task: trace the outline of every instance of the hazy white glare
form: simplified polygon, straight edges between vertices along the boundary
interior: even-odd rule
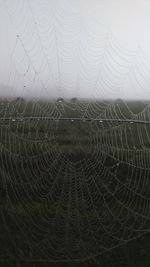
[[[0,35],[1,39],[0,46],[0,90],[1,95],[18,95],[35,97],[59,97],[110,98],[150,98],[150,91],[149,87],[150,83],[150,36],[149,32],[150,24],[150,5],[149,1],[135,0],[103,0],[99,1],[97,0],[49,0],[0,0]]]

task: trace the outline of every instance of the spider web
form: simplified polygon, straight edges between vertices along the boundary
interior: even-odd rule
[[[6,11],[16,30],[16,42],[11,49],[10,60],[10,70],[7,85],[19,92],[22,87],[22,95],[15,100],[9,98],[1,103],[0,124],[0,177],[2,201],[0,208],[1,214],[2,243],[8,243],[5,247],[1,244],[1,254],[15,259],[27,261],[84,261],[112,250],[149,232],[150,222],[150,172],[149,168],[150,156],[150,144],[149,103],[144,101],[134,108],[132,103],[126,100],[115,100],[123,91],[126,99],[125,91],[127,87],[136,86],[138,92],[149,96],[149,79],[150,61],[140,47],[137,51],[130,51],[121,46],[113,34],[110,27],[106,27],[103,23],[99,24],[98,32],[94,29],[98,22],[81,16],[77,5],[72,1],[30,1],[13,0],[13,4],[8,0],[4,2]],[[87,88],[87,100],[82,100],[81,88]],[[75,96],[80,100],[71,103],[67,99]],[[36,95],[34,100],[29,99],[36,90]],[[67,100],[56,101],[57,96]],[[44,100],[48,95],[53,101]]]

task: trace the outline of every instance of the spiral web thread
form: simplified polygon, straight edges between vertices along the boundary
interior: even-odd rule
[[[0,207],[2,236],[1,249],[1,257],[6,256],[23,261],[48,261],[52,262],[75,261],[84,261],[112,250],[148,232],[150,228],[150,172],[149,168],[150,156],[150,128],[149,105],[146,101],[135,107],[128,101],[122,100],[105,100],[109,94],[113,99],[128,86],[136,86],[138,92],[144,92],[148,98],[150,81],[149,77],[150,61],[140,47],[137,51],[130,51],[122,47],[117,41],[110,28],[100,23],[99,28],[99,35],[95,29],[96,21],[82,17],[77,7],[73,1],[26,1],[14,0],[13,4],[8,0],[4,4],[7,13],[17,32],[15,45],[11,48],[10,63],[10,70],[7,85],[19,91],[22,87],[22,97],[31,96],[33,89],[37,88],[37,94],[34,101],[18,98],[14,100],[1,101],[0,116],[0,177],[2,202]],[[61,97],[71,97],[75,96],[80,99],[81,88],[87,88],[87,95],[88,101],[62,102],[39,100],[40,96]],[[69,116],[71,120],[60,120]],[[74,62],[76,67],[70,69]],[[73,120],[76,116],[80,120]],[[26,119],[32,116],[32,120]]]

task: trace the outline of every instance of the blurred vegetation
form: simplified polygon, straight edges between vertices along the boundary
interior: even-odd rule
[[[25,235],[30,236],[30,220],[36,213],[45,214],[52,217],[55,212],[55,205],[46,208],[39,200],[37,196],[32,195],[34,187],[40,190],[41,180],[39,169],[44,171],[46,165],[43,154],[47,152],[47,162],[52,160],[52,153],[57,157],[59,153],[62,157],[70,159],[74,163],[82,161],[84,159],[89,162],[93,153],[98,153],[103,150],[108,146],[108,152],[103,161],[103,165],[95,163],[94,167],[87,171],[87,175],[91,179],[103,170],[109,169],[113,178],[114,172],[118,180],[134,187],[129,180],[126,160],[131,160],[131,165],[135,163],[136,159],[133,155],[135,151],[150,150],[150,124],[143,124],[115,122],[101,122],[102,118],[139,119],[144,109],[150,104],[146,101],[141,102],[129,101],[126,103],[120,100],[114,101],[95,101],[91,102],[74,100],[66,102],[52,101],[27,101],[21,98],[0,101],[0,168],[1,172],[0,187],[0,209],[1,213],[0,218],[0,258],[1,266],[63,266],[67,267],[80,266],[115,266],[113,267],[132,266],[146,267],[150,266],[150,235],[149,233],[150,225],[146,225],[147,233],[114,249],[92,259],[84,262],[58,263],[48,263],[43,261],[43,258],[38,258],[39,252],[31,238],[30,245],[23,236]],[[115,188],[115,183],[111,179],[105,183],[118,200],[123,195],[123,188]],[[28,193],[33,201],[30,203],[24,190],[20,191],[21,196],[17,195],[20,187],[19,183],[23,184]],[[83,121],[61,121],[60,117],[67,118],[83,118]],[[18,224],[23,221],[29,228],[28,228],[18,229]],[[41,120],[35,119],[28,121],[23,118],[32,117],[39,117],[44,118]],[[30,157],[36,159],[31,165],[25,160]],[[130,151],[132,152],[127,159],[123,151]],[[44,180],[48,182],[49,174],[45,172]],[[150,191],[143,192],[145,197],[149,198]],[[45,117],[51,117],[57,119],[54,121],[50,121]],[[148,110],[143,117],[148,121]],[[93,217],[92,211],[87,211],[89,217]],[[149,171],[147,174],[147,181],[149,184],[150,178]],[[120,135],[118,129],[120,126],[122,130],[122,135]],[[133,167],[132,171],[136,173],[136,177],[138,180],[138,175]],[[112,200],[110,205],[115,206],[115,201]],[[137,208],[142,211],[145,208],[142,206]],[[85,121],[84,118],[91,118],[91,121]],[[24,200],[21,204],[19,201],[20,197]],[[105,188],[100,188],[106,195]],[[100,121],[92,121],[95,118],[99,119]],[[131,196],[126,196],[128,202]],[[3,118],[10,118],[10,120],[3,120]],[[73,205],[71,209],[77,209]],[[14,184],[9,182],[13,179]],[[149,162],[147,162],[147,169],[149,166]],[[31,188],[27,181],[30,181]],[[15,119],[20,117],[20,121]],[[62,163],[58,159],[58,164]],[[14,215],[18,223],[13,218]],[[134,209],[135,203],[132,202]],[[38,178],[38,182],[34,177]],[[27,232],[22,232],[26,229]]]

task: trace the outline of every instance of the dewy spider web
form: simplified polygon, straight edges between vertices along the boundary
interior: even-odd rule
[[[10,63],[10,73],[7,85],[18,90],[22,88],[22,97],[33,96],[31,92],[38,92],[34,101],[25,101],[21,98],[1,102],[0,155],[0,170],[2,194],[1,217],[2,240],[1,255],[6,255],[15,259],[27,261],[83,261],[105,253],[140,236],[149,231],[150,223],[150,171],[149,167],[150,159],[150,127],[149,123],[140,125],[140,121],[149,122],[149,104],[145,102],[139,111],[134,110],[129,102],[120,100],[116,101],[104,100],[109,94],[114,99],[128,86],[135,85],[138,91],[143,90],[148,96],[150,81],[149,77],[150,63],[141,48],[136,51],[130,51],[120,46],[110,29],[103,24],[99,25],[99,35],[95,30],[95,21],[89,21],[80,15],[77,8],[72,1],[51,1],[51,10],[47,1],[26,1],[14,0],[13,4],[8,0],[4,3],[7,12],[17,32],[15,45],[11,48]],[[81,97],[80,92],[82,88],[87,88],[87,95],[88,101],[62,102],[39,100],[40,96],[63,97]],[[59,119],[71,116],[69,121]],[[74,121],[74,117],[80,118],[82,121]],[[44,119],[48,117],[54,118],[54,120]],[[24,119],[31,116],[33,120]],[[74,64],[76,67],[69,68]],[[95,100],[101,97],[102,100]]]

